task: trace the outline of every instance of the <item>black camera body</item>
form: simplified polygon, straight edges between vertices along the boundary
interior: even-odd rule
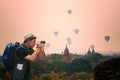
[[[44,41],[40,41],[41,44],[45,44],[47,42]]]

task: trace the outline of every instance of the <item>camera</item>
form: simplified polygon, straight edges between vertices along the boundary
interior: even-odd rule
[[[47,42],[44,41],[40,41],[41,44],[45,44]]]

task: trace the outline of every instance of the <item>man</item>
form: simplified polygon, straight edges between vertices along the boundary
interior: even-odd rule
[[[31,75],[30,74],[31,67],[30,63],[34,61],[35,61],[36,57],[37,57],[38,53],[40,53],[44,51],[44,45],[39,44],[37,43],[36,45],[36,39],[36,38],[33,34],[29,34],[24,37],[24,41],[23,44],[20,45],[16,51],[15,60],[15,64],[13,69],[11,73],[12,77],[13,80],[30,80]],[[34,52],[33,48],[35,45],[37,46],[36,47]]]

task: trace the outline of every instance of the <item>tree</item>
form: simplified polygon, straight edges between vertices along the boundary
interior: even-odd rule
[[[57,61],[53,61],[52,66],[53,64],[53,70],[57,72],[61,72],[66,71],[69,69],[68,63],[67,62]]]
[[[84,80],[89,80],[91,78],[91,74],[86,72],[77,72],[72,75],[72,79],[79,80],[77,79]]]
[[[34,70],[32,70],[35,75],[39,75],[41,73],[45,73],[45,65],[41,64],[39,60],[36,61],[32,63],[32,69]]]
[[[97,63],[102,59],[103,59],[103,56],[99,53],[94,53],[96,54],[87,55],[82,58],[89,61],[90,61],[96,64]]]
[[[82,59],[77,59],[73,60],[70,64],[70,67],[71,73],[84,71],[85,72],[92,72],[92,70],[93,70],[91,65],[89,61]]]
[[[120,58],[112,58],[112,59],[104,61],[96,65],[94,69],[94,80],[119,80],[120,76]]]
[[[60,61],[62,59],[62,55],[60,54],[56,54],[58,53],[54,54],[51,54],[51,60],[54,61]]]

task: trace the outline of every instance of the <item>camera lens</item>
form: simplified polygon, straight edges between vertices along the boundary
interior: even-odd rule
[[[47,42],[43,41],[39,41],[42,43],[40,44],[45,44]]]

